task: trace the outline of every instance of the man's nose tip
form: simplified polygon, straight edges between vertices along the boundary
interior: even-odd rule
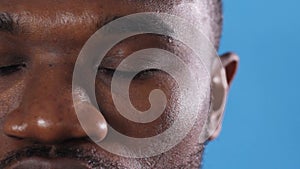
[[[4,132],[7,136],[23,139],[31,140],[35,142],[46,143],[57,143],[65,141],[65,140],[82,138],[87,137],[85,132],[80,125],[76,117],[70,116],[63,118],[60,116],[49,116],[33,115],[23,113],[17,110],[8,114],[5,119],[3,128]]]

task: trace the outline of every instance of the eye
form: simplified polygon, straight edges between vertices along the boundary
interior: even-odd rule
[[[112,76],[116,70],[109,68],[99,67],[98,69],[98,73],[102,73]]]
[[[7,66],[0,67],[0,76],[7,76],[17,72],[21,70],[26,67],[26,64],[21,63],[23,64],[18,64]]]
[[[160,70],[156,69],[147,69],[149,70],[145,70],[138,73],[135,78],[137,80],[141,80],[153,77],[157,74],[156,73],[162,72]],[[98,68],[98,73],[103,74],[104,74],[109,77],[113,77],[114,73],[116,73],[117,70],[109,68],[105,68],[102,67]],[[118,71],[118,74],[122,76],[122,78],[128,78],[132,76],[133,72],[127,71]]]
[[[101,74],[109,78],[112,78],[115,72],[116,73],[117,73],[123,77],[121,78],[129,78],[132,73],[133,72],[123,71],[119,71],[111,68],[107,68],[101,67],[98,69],[98,74]]]

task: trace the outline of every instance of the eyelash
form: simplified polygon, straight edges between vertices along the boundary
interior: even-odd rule
[[[19,71],[27,66],[25,65],[27,64],[15,64],[17,65],[12,65],[8,66],[0,67],[0,76],[7,76]]]
[[[139,77],[142,78],[142,77],[146,78],[154,75],[153,74],[153,73],[160,72],[160,70],[156,69],[147,69],[149,70],[145,70],[139,73],[143,73],[142,74],[142,75],[140,74]],[[112,77],[116,70],[107,68],[99,68],[98,71],[99,73],[103,73],[107,75]],[[132,72],[128,72],[124,71],[124,72],[121,71],[120,73],[124,75],[124,77],[125,77],[130,74],[131,76]]]

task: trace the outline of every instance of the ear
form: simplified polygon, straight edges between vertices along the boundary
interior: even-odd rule
[[[229,86],[230,86],[234,78],[238,68],[239,63],[239,59],[238,55],[237,55],[234,53],[226,53],[220,57],[222,64],[225,69],[226,73],[226,78]]]
[[[212,131],[209,140],[212,140],[216,138],[220,133],[222,126],[222,122],[226,100],[229,88],[237,71],[238,66],[239,62],[239,58],[236,54],[232,53],[227,53],[223,55],[222,55],[220,59],[223,67],[225,69],[219,70],[216,67],[216,71],[212,74],[212,102],[211,111],[209,117],[209,124],[208,126],[210,131]]]

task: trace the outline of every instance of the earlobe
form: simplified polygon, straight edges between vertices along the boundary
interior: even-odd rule
[[[221,130],[223,116],[225,107],[228,90],[231,83],[237,70],[239,59],[237,55],[233,53],[227,53],[220,57],[221,63],[223,68],[220,69],[217,65],[212,74],[211,83],[212,89],[212,93],[210,115],[209,113],[207,128],[210,133],[209,141],[210,140],[212,140],[216,138],[219,134]]]

